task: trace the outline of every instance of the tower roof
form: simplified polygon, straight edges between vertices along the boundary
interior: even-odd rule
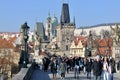
[[[49,12],[47,17],[47,21],[50,22],[51,21],[50,12]]]
[[[52,23],[58,23],[58,20],[56,16],[54,14],[54,17],[52,19]]]
[[[61,18],[61,24],[68,23],[70,23],[70,18],[69,11],[69,7],[67,3],[63,3],[62,7]]]
[[[41,22],[36,22],[36,26],[35,30],[40,37],[44,37],[45,36],[45,32],[43,23]]]

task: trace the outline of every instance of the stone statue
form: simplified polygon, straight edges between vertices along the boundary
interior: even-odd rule
[[[20,32],[20,42],[21,46],[25,45],[24,36],[23,29],[21,27]],[[24,49],[22,46],[22,51]]]
[[[35,32],[35,36],[34,49],[34,57],[37,57],[39,55],[40,49],[41,38],[40,37],[37,33],[38,32]]]
[[[88,40],[89,44],[89,48],[92,49],[92,31],[89,31],[89,42]]]
[[[115,24],[115,28],[111,28],[113,27],[111,25],[110,27],[112,31],[113,39],[118,42],[119,42],[120,36],[120,29],[118,25],[119,24]]]
[[[40,46],[41,39],[37,33],[36,31],[35,34],[35,41],[34,45],[35,45],[34,49],[37,50],[39,50]]]

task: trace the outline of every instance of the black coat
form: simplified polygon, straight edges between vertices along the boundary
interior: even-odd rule
[[[91,72],[92,62],[87,60],[86,65],[86,70],[87,72]]]
[[[100,76],[102,73],[102,63],[99,61],[100,62],[94,61],[92,65],[93,73],[93,75],[98,76]]]
[[[51,72],[54,74],[55,73],[57,73],[57,63],[54,63],[53,60],[50,64],[51,68]]]

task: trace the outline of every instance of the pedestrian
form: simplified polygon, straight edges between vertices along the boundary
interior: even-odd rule
[[[65,77],[66,70],[67,66],[65,61],[63,60],[60,65],[60,67],[61,79],[64,79]]]
[[[69,73],[70,69],[70,59],[68,57],[66,61],[67,67],[67,73]]]
[[[91,70],[92,62],[90,58],[88,58],[86,62],[86,66],[87,78],[90,79],[91,79]]]
[[[108,66],[108,70],[109,74],[108,75],[108,80],[113,80],[113,73],[115,73],[115,69],[112,59],[110,59],[109,62]]]
[[[60,71],[60,64],[62,61],[61,56],[59,56],[56,58],[57,62],[57,74],[60,75],[61,74]]]
[[[78,59],[75,59],[75,63],[74,70],[74,76],[76,78],[74,79],[79,78],[79,63]]]
[[[100,58],[101,57],[97,56],[96,55],[95,60],[92,65],[93,74],[93,78],[95,78],[92,80],[101,80],[102,68],[102,63],[100,62]]]
[[[86,58],[84,58],[83,61],[83,71],[85,75],[86,73]]]
[[[108,58],[106,57],[104,57],[103,62],[103,80],[108,80]]]
[[[51,71],[53,75],[53,79],[56,80],[57,69],[57,65],[56,58],[53,58],[50,64],[51,68]]]

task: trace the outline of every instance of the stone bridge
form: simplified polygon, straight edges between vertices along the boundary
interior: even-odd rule
[[[14,80],[30,80],[32,74],[34,70],[34,65],[36,64],[32,63],[34,64],[28,64],[27,67],[29,68],[21,68],[21,69],[18,74],[17,74],[11,79]]]
[[[34,69],[34,65],[36,64],[30,64],[29,63],[28,68],[22,68],[20,72],[13,77],[12,80],[54,80],[52,79],[52,75],[50,71],[49,69],[47,72],[45,72],[42,70],[38,68],[36,69]],[[74,71],[70,71],[70,73],[66,73],[66,76],[64,80],[75,80],[74,77]],[[84,74],[81,70],[81,73],[79,75],[79,79],[82,80],[90,80],[88,79],[87,79],[86,74]],[[120,80],[120,73],[114,73],[114,80]],[[61,80],[60,76],[61,75],[57,74],[57,79],[55,80]],[[92,77],[91,80],[93,79],[93,75],[90,76]]]

